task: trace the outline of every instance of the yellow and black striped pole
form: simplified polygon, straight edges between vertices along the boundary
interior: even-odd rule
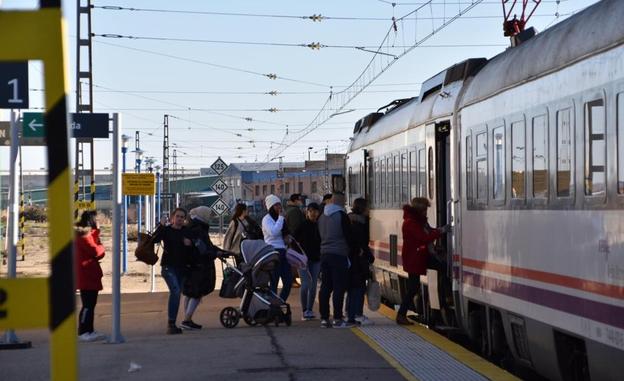
[[[95,203],[95,196],[96,190],[95,179],[93,178],[91,179],[90,188],[90,205],[89,209],[94,211],[96,210]],[[96,175],[94,174],[93,174],[94,176]]]
[[[0,61],[39,60],[43,62],[45,86],[45,117],[48,169],[48,227],[51,274],[47,281],[35,278],[27,279],[0,279],[0,289],[6,297],[4,318],[0,318],[0,328],[36,327],[46,323],[51,331],[50,342],[50,355],[51,379],[57,381],[77,381],[77,343],[73,257],[72,203],[68,145],[69,139],[66,93],[68,86],[66,72],[66,26],[62,17],[60,0],[40,0],[40,9],[35,11],[0,11]],[[42,295],[47,295],[47,304]]]
[[[78,179],[78,177],[76,177],[73,188],[74,198],[74,221],[77,222],[79,217],[79,195],[80,187]],[[75,171],[78,171],[77,167]]]

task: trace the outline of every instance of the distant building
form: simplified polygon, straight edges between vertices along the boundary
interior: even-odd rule
[[[222,196],[225,202],[232,206],[237,202],[245,202],[248,206],[253,206],[256,213],[264,209],[262,202],[267,195],[274,194],[285,200],[293,193],[300,193],[313,201],[319,201],[325,193],[330,192],[332,176],[340,175],[344,176],[344,154],[328,154],[327,161],[314,161],[274,163],[232,163],[221,177],[228,187]],[[210,169],[201,169],[201,175],[213,174]]]

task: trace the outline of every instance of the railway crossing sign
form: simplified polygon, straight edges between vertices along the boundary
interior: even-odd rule
[[[212,164],[210,168],[214,170],[216,174],[220,176],[228,167],[228,166],[219,156],[218,159]]]
[[[219,179],[215,181],[211,187],[215,192],[219,195],[223,194],[228,188],[227,184],[219,178]]]
[[[229,210],[228,206],[223,200],[219,198],[216,202],[212,204],[211,208],[217,215],[221,216]]]
[[[0,109],[24,109],[29,108],[28,87],[28,64],[27,60],[22,62],[6,62],[0,63]]]

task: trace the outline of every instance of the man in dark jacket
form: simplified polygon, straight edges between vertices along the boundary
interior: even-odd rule
[[[291,195],[285,209],[285,218],[289,233],[290,232],[293,234],[298,230],[300,226],[305,220],[305,216],[302,210],[302,206],[301,195],[297,193]]]
[[[307,267],[299,270],[299,274],[302,282],[300,292],[301,303],[304,320],[311,320],[315,318],[313,310],[317,287],[318,278],[320,271],[320,248],[321,240],[317,222],[320,212],[320,206],[316,203],[310,203],[307,208],[306,219],[299,227],[294,236],[307,256]]]
[[[333,193],[331,202],[325,206],[323,214],[319,217],[319,231],[321,239],[321,288],[319,294],[319,303],[321,318],[321,326],[327,328],[331,326],[329,320],[329,300],[332,295],[334,319],[333,328],[347,328],[353,325],[342,320],[342,314],[344,294],[348,285],[349,277],[348,271],[349,267],[349,254],[354,245],[349,219],[343,207],[344,203],[344,195],[340,193]]]

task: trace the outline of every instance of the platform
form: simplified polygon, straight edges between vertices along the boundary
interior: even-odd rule
[[[390,381],[411,380],[455,380],[513,379],[506,373],[488,373],[473,369],[429,340],[420,336],[415,327],[409,329],[396,326],[390,318],[393,311],[387,309],[370,315],[376,325],[350,329],[321,329],[318,321],[302,322],[296,288],[291,297],[294,314],[293,327],[248,327],[241,321],[239,326],[233,329],[222,328],[218,320],[218,313],[225,306],[238,304],[238,299],[221,299],[216,295],[210,295],[200,304],[194,320],[205,327],[200,331],[185,331],[182,335],[170,336],[165,334],[167,293],[127,294],[122,295],[122,333],[126,340],[124,344],[79,343],[79,365],[80,379],[99,380],[229,380],[250,377],[255,381],[304,380],[337,380],[361,379]],[[21,340],[32,340],[33,348],[25,350],[0,351],[0,380],[49,380],[48,332],[43,330],[17,332]],[[101,295],[96,310],[96,330],[103,333],[110,332],[111,316],[110,295]],[[142,367],[138,371],[128,372],[131,362]],[[460,347],[463,351],[459,356],[479,358]],[[486,366],[499,369],[483,360],[479,360]]]

